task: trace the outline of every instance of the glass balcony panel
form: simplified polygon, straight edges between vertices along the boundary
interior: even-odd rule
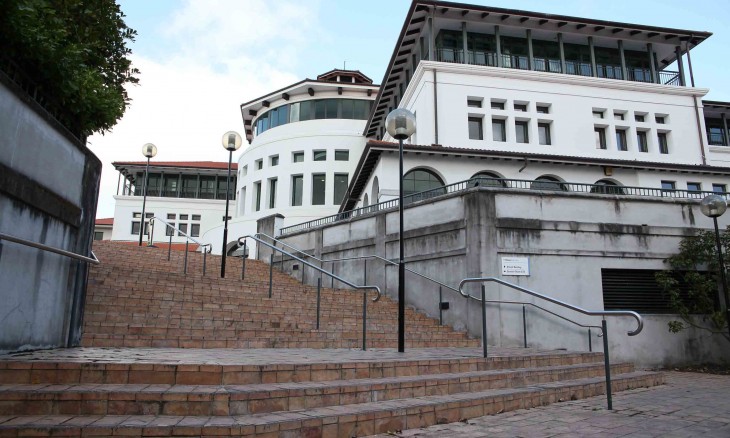
[[[470,50],[467,54],[468,63],[474,65],[492,66],[496,66],[496,54],[492,52],[478,51],[474,51]]]
[[[458,63],[463,63],[463,50],[458,49],[442,48],[437,48],[436,54],[437,60],[441,62]]]
[[[568,74],[584,76],[593,76],[591,64],[589,63],[574,61],[566,61],[566,73]]]

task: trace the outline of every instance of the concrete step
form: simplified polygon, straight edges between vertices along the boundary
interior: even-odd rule
[[[548,404],[566,400],[573,400],[602,394],[606,391],[603,376],[536,384],[520,387],[417,397],[288,411],[228,416],[138,415],[27,415],[21,416],[7,415],[0,418],[0,436],[59,436],[106,436],[115,435],[138,436],[198,436],[207,435],[230,436],[297,436],[352,437],[427,426]],[[632,372],[613,376],[612,390],[617,392],[628,389],[658,385],[663,382],[662,374],[646,372]]]

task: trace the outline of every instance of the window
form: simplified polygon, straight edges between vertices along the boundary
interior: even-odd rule
[[[637,114],[635,114],[635,121],[638,122],[645,122],[645,115]]]
[[[347,150],[336,150],[335,153],[335,161],[349,161],[349,151]]]
[[[600,127],[596,127],[594,128],[595,138],[595,144],[597,149],[603,149],[603,150],[607,149],[606,136],[605,132],[605,128]]]
[[[658,124],[665,124],[665,116],[656,116],[655,118],[655,122]]]
[[[279,156],[277,155],[270,157],[270,166],[277,166],[279,163]]]
[[[134,235],[138,236],[140,232],[140,222],[138,221],[133,221],[132,224],[131,230],[131,234]]]
[[[712,191],[716,193],[723,193],[727,192],[727,189],[725,184],[712,184]]]
[[[475,181],[470,183],[470,187],[480,186],[489,187],[507,187],[507,183],[502,179],[502,177],[492,172],[484,171],[486,172],[480,172],[472,176],[471,179]]]
[[[628,150],[626,134],[625,130],[616,129],[616,144],[619,151],[626,151]]]
[[[537,178],[531,184],[530,188],[534,190],[548,190],[563,191],[567,191],[567,187],[557,178],[550,176],[545,175]]]
[[[668,148],[668,141],[667,134],[665,133],[658,133],[658,141],[659,149],[661,154],[667,154],[669,153]]]
[[[194,198],[197,196],[198,182],[198,177],[194,175],[182,175],[181,180],[182,183],[180,193],[180,198]]]
[[[204,199],[215,199],[215,193],[216,177],[212,176],[201,176],[199,198]]]
[[[263,160],[261,159],[255,161],[255,166],[256,170],[261,170],[263,167]]]
[[[191,224],[191,233],[190,231],[191,237],[199,237],[200,233],[200,224]]]
[[[187,214],[180,214],[180,220],[188,220],[189,215]]]
[[[701,183],[695,182],[687,182],[687,190],[691,192],[700,192],[701,190]]]
[[[537,113],[548,114],[549,112],[549,106],[545,105],[537,105],[536,107],[536,111]]]
[[[242,172],[242,176],[246,176],[248,171],[248,167],[246,164],[244,167],[243,165]]]
[[[292,154],[293,160],[291,160],[295,163],[302,162],[304,161],[304,152],[295,152]]]
[[[165,235],[168,236],[173,236],[174,234],[174,229],[175,225],[174,223],[170,225],[172,226],[166,226],[166,231]]]
[[[602,179],[594,183],[594,186],[590,188],[590,193],[611,194],[620,195],[624,195],[625,193],[623,189],[614,181],[605,179]]]
[[[482,108],[482,100],[480,99],[472,98],[468,98],[467,101],[467,106],[469,107],[478,108]]]
[[[476,140],[483,140],[483,123],[481,117],[468,117],[468,123],[469,139]]]
[[[174,214],[167,214],[167,219],[170,220],[175,220],[176,218],[176,214],[172,213]]]
[[[94,232],[94,240],[97,241],[103,240],[103,237],[104,233],[102,232]]]
[[[672,308],[669,295],[657,284],[655,277],[659,271],[651,270],[623,269],[601,269],[604,310],[616,310],[631,309],[644,314],[666,314],[677,313]],[[689,300],[689,285],[678,276],[678,285],[680,299]]]
[[[293,206],[302,206],[303,186],[303,175],[296,175],[292,177],[292,181],[291,204]]]
[[[254,183],[255,197],[255,207],[254,211],[260,211],[261,205],[261,182],[259,181]]]
[[[178,226],[178,231],[179,229],[178,236],[182,236],[184,235],[183,233],[187,234],[187,224],[185,223],[180,223]]]
[[[614,112],[614,118],[615,120],[619,120],[623,121],[625,118],[625,114],[623,113],[618,112]]]
[[[133,218],[141,218],[141,212],[134,212],[133,214]]]
[[[326,178],[326,174],[312,174],[312,205],[325,205]]]
[[[505,120],[501,119],[492,119],[492,125],[493,141],[506,142],[506,125]]]
[[[517,143],[529,143],[528,126],[528,122],[524,121],[516,121],[515,124],[516,135],[516,139]]]
[[[201,215],[192,215],[192,220],[195,221],[200,221],[201,219]]]
[[[333,204],[337,205],[341,204],[347,192],[348,186],[348,174],[337,174],[337,172],[334,176],[334,199]]]
[[[604,117],[604,112],[602,111],[598,111],[594,110],[592,113],[594,118],[601,119],[605,118]]]
[[[444,187],[444,182],[435,174],[429,170],[421,169],[417,169],[409,172],[403,177],[403,190],[404,196],[412,195],[419,192],[429,191],[427,193],[417,197],[412,197],[405,202],[412,202],[447,193]]]
[[[313,161],[326,161],[326,158],[327,154],[326,150],[316,150],[314,151],[313,152]]]
[[[505,103],[502,101],[491,101],[491,109],[498,110],[504,110],[505,106]]]
[[[648,148],[647,133],[646,131],[637,131],[637,142],[639,150],[639,152],[644,152],[644,153],[648,152]]]
[[[527,109],[528,105],[526,104],[521,104],[515,103],[514,106],[514,110],[516,111],[523,112],[527,112],[528,108]]]
[[[550,123],[546,123],[538,123],[538,127],[539,145],[551,145],[551,140]]]
[[[150,212],[145,214],[145,218],[150,218],[154,217],[154,213]]]
[[[673,181],[661,181],[661,188],[664,190],[675,190],[676,188],[676,183]]]
[[[279,181],[275,178],[269,180],[269,188],[268,192],[269,194],[269,203],[268,208],[275,208],[276,204],[276,197],[277,181]]]

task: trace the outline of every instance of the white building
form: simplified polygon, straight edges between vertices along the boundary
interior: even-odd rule
[[[149,218],[156,217],[174,226],[178,231],[171,230],[163,223],[155,224],[154,242],[168,242],[171,236],[173,243],[185,243],[186,239],[184,233],[198,241],[204,231],[223,223],[225,212],[227,162],[167,162],[151,161],[150,164],[145,211],[145,242],[147,238]],[[137,241],[139,237],[143,198],[143,186],[146,161],[139,162],[113,162],[115,169],[119,171],[119,183],[115,203],[114,224],[111,239],[121,241]],[[231,167],[231,195],[229,215],[236,207],[235,190],[235,174],[237,167],[235,163]]]

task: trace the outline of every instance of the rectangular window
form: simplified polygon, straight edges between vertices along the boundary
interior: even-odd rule
[[[687,182],[687,190],[691,192],[700,192],[701,190],[701,183],[695,182]]]
[[[133,214],[133,218],[141,218],[141,212],[134,212]]]
[[[492,119],[493,141],[504,142],[506,141],[506,127],[505,120],[499,119]]]
[[[334,174],[334,199],[333,203],[336,205],[340,205],[342,202],[346,194],[348,186],[348,174]]]
[[[246,176],[248,171],[248,167],[246,164],[244,167],[243,165],[242,172],[242,176]]]
[[[275,208],[276,204],[276,199],[277,179],[270,179],[269,182],[269,208]]]
[[[614,118],[615,120],[619,120],[623,121],[625,117],[624,114],[625,113],[614,112]]]
[[[255,211],[260,211],[261,205],[261,182],[260,181],[254,183],[255,196]]]
[[[313,161],[326,161],[327,151],[325,150],[317,150],[313,151]]]
[[[150,218],[154,217],[154,213],[150,212],[145,214],[145,218]]]
[[[174,223],[170,225],[172,226],[166,226],[166,236],[173,236],[174,234],[174,229],[175,225]]]
[[[550,123],[538,123],[539,145],[551,145],[551,140]]]
[[[201,176],[200,185],[199,198],[204,199],[215,199],[216,189],[215,190],[216,182],[216,176],[205,177],[207,176]]]
[[[616,310],[631,309],[644,314],[668,314],[677,313],[672,308],[669,295],[657,284],[655,276],[660,271],[650,270],[620,269],[601,269],[604,310]],[[690,300],[690,286],[678,276],[676,286],[679,291],[680,300]]]
[[[326,174],[312,174],[312,205],[325,205],[326,178]]]
[[[303,188],[303,175],[296,175],[292,177],[291,206],[302,206]]]
[[[676,183],[673,181],[661,181],[661,186],[663,190],[675,190],[676,188]]]
[[[625,130],[616,129],[616,141],[617,149],[620,151],[626,151],[628,150],[626,134]]]
[[[97,241],[103,240],[103,232],[94,232],[94,240]]]
[[[138,236],[140,232],[140,222],[138,221],[133,221],[132,224],[131,230],[131,234],[134,235]]]
[[[537,105],[536,107],[536,111],[537,113],[548,114],[549,112],[549,106],[543,105]]]
[[[176,214],[167,214],[167,219],[170,220],[175,220],[176,218]]]
[[[604,112],[602,111],[593,111],[592,113],[594,118],[601,119],[605,118],[604,117]]]
[[[597,149],[603,149],[603,150],[607,149],[606,137],[605,128],[600,127],[596,127],[594,128],[595,138],[595,144]]]
[[[304,161],[304,152],[295,152],[292,154],[293,160],[291,160],[295,163],[302,162]]]
[[[716,193],[723,193],[727,192],[727,189],[725,184],[712,184],[712,191]]]
[[[483,140],[483,123],[481,117],[468,117],[468,125],[469,139],[476,140]]]
[[[647,132],[645,131],[637,131],[637,145],[638,143],[639,152],[644,152],[644,153],[648,152],[648,147]]]
[[[277,166],[279,163],[279,156],[277,155],[270,157],[270,166]]]
[[[498,110],[504,110],[505,106],[504,102],[498,101],[491,101],[491,109]]]
[[[191,237],[199,237],[200,233],[200,224],[191,224],[191,234],[190,232]]]
[[[187,214],[180,214],[180,220],[188,220],[189,215]]]
[[[663,116],[656,116],[655,118],[655,122],[658,124],[665,124],[665,117]]]
[[[667,134],[665,133],[658,133],[658,140],[659,150],[661,154],[667,154],[669,153],[668,148],[668,141]]]
[[[478,108],[482,108],[482,100],[476,99],[467,99],[467,106],[469,107]]]
[[[645,122],[645,115],[635,114],[635,121],[638,122]]]
[[[185,223],[181,223],[178,225],[179,233],[178,231],[178,236],[182,236],[184,235],[183,233],[187,234],[187,224]]]
[[[255,164],[256,170],[261,170],[263,166],[263,160],[261,159],[257,160],[256,159]]]
[[[201,219],[201,215],[192,215],[192,220],[195,221],[200,221]]]
[[[519,104],[515,103],[514,106],[514,110],[516,111],[523,112],[527,112],[527,104]]]
[[[529,143],[528,126],[528,122],[524,121],[516,121],[515,124],[516,135],[516,139],[517,143]]]
[[[335,161],[349,161],[349,151],[347,150],[336,150],[335,153]]]

